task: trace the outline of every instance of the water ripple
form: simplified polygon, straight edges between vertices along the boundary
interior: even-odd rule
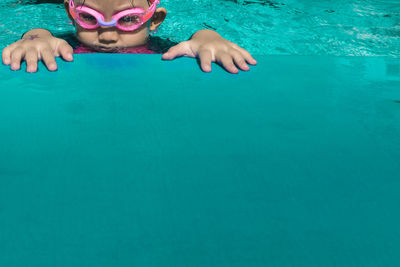
[[[224,37],[240,45],[255,55],[284,54],[293,55],[380,56],[400,57],[400,6],[398,0],[341,0],[333,1],[323,0],[204,0],[180,1],[172,0],[162,0],[160,4],[168,10],[168,15],[166,20],[160,28],[157,35],[177,42],[187,40],[195,31],[206,28],[216,30]],[[69,23],[60,0],[2,0],[0,4],[0,46],[3,47],[17,39],[26,31],[34,27],[46,28],[57,34],[62,34],[73,31],[73,27]],[[19,18],[15,20],[7,18]]]

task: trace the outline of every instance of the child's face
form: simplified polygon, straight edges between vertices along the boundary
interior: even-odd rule
[[[96,50],[104,52],[110,52],[121,48],[138,46],[146,44],[149,32],[155,30],[163,21],[166,16],[166,8],[158,7],[151,19],[134,31],[128,32],[122,31],[114,27],[101,26],[96,29],[91,30],[82,28],[80,25],[76,24],[77,37],[82,43]],[[131,0],[85,0],[84,5],[94,9],[104,14],[105,21],[112,21],[111,17],[116,13],[122,10],[125,10],[133,7]],[[141,8],[146,11],[149,7],[149,4],[147,0],[133,0],[134,7]],[[79,1],[75,0],[76,6],[83,2],[83,0]]]

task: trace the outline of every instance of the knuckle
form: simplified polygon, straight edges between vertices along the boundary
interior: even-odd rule
[[[245,49],[241,49],[240,52],[247,57],[251,58],[252,57],[250,53],[246,50]]]
[[[62,39],[60,39],[59,44],[59,48],[62,48],[67,50],[71,50],[73,49],[72,46],[70,46],[68,42]]]
[[[240,53],[238,49],[234,48],[229,48],[228,51],[230,54],[235,55],[240,55]]]
[[[20,49],[15,49],[11,54],[11,58],[20,58],[22,55],[22,50]]]
[[[8,45],[7,47],[3,49],[2,54],[5,55],[3,54],[9,53],[10,49]]]
[[[187,41],[182,42],[179,46],[176,47],[180,49],[186,50],[190,49],[190,43]]]
[[[57,38],[56,40],[58,41],[60,45],[69,45],[67,41],[63,39]]]
[[[34,48],[36,47],[27,47],[26,50],[27,55],[29,53],[30,54],[37,53],[37,49]]]
[[[36,50],[41,51],[39,50],[49,49],[50,47],[50,46],[47,42],[40,40],[36,40],[38,41],[32,41],[31,43],[27,43],[27,46],[34,47]]]
[[[176,50],[177,50],[187,47],[188,45],[187,41],[184,41],[170,48],[171,51]]]
[[[189,45],[189,43],[191,42],[187,41],[184,41],[182,42],[178,45],[185,46]]]
[[[38,49],[38,45],[36,44],[25,43],[23,44],[22,44],[15,49],[15,50],[20,49],[21,49],[21,51],[29,52],[33,51],[37,51]]]
[[[26,62],[28,66],[36,66],[37,65],[37,61],[33,59],[28,59],[30,60],[26,60]]]
[[[238,61],[237,60],[237,64],[241,66],[245,65],[245,62],[242,60]]]
[[[253,58],[250,53],[248,53],[247,51],[243,53],[243,54],[245,58],[250,60],[253,59]]]
[[[244,57],[238,56],[234,59],[239,63],[242,64],[246,61],[242,58]]]
[[[200,49],[199,50],[199,54],[202,56],[206,56],[211,54],[211,50],[202,48]]]
[[[25,59],[28,64],[31,63],[36,62],[36,60],[34,58],[30,57]]]
[[[221,58],[222,58],[227,61],[232,61],[232,58],[230,54],[229,53],[223,52],[221,56]]]
[[[199,48],[199,50],[203,50],[210,51],[214,48],[212,47],[215,47],[213,43],[211,41],[210,43],[206,43],[201,45]]]
[[[42,51],[40,51],[42,56],[45,57],[50,57],[52,54],[52,52],[50,48],[49,47],[45,47],[40,50]]]
[[[27,58],[25,59],[33,59],[37,58],[37,54],[36,50],[28,50],[25,57]]]
[[[231,46],[235,49],[241,49],[241,47],[235,43],[231,42],[230,41]]]

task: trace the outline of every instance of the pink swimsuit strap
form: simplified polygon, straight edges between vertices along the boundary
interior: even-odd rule
[[[142,54],[161,54],[158,52],[156,52],[149,49],[147,45],[143,45],[143,46],[127,48],[122,49],[114,53],[123,53]],[[98,53],[100,52],[91,49],[81,44],[81,45],[78,46],[74,51],[75,54],[86,53]]]

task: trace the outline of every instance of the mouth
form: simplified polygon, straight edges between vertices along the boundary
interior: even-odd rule
[[[117,47],[109,47],[99,46],[95,46],[95,49],[102,52],[111,52],[119,50],[119,48]]]

